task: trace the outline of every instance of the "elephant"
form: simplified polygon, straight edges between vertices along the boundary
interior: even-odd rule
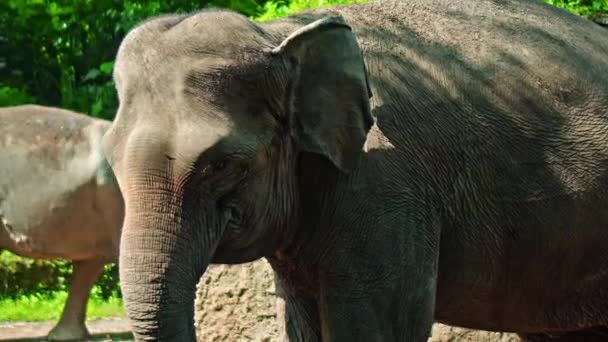
[[[55,259],[60,258],[73,261],[74,269],[69,289],[68,298],[59,321],[48,334],[48,340],[71,340],[88,338],[89,334],[85,324],[86,307],[91,288],[102,272],[105,264],[118,260],[120,232],[124,215],[124,204],[120,190],[111,169],[102,152],[101,143],[103,135],[110,126],[110,122],[59,108],[35,105],[21,105],[0,109],[0,251],[4,249],[25,257],[44,259]]]
[[[539,1],[518,0],[376,1],[307,11],[260,24],[232,11],[217,9],[151,18],[132,29],[120,43],[113,72],[119,103],[115,118],[102,144],[127,205],[120,242],[119,273],[127,313],[136,341],[194,341],[193,308],[195,285],[210,264],[237,264],[264,258],[272,265],[277,288],[281,340],[295,341],[427,341],[433,322],[477,329],[517,333],[528,339],[547,339],[569,333],[597,339],[608,324],[608,62],[608,37],[599,25]]]

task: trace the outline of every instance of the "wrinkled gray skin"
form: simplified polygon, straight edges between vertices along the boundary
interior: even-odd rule
[[[102,271],[105,263],[117,261],[121,226],[124,215],[123,200],[112,172],[100,149],[103,135],[111,123],[66,110],[34,105],[15,106],[0,109],[0,250],[6,249],[25,257],[50,259],[61,258],[74,261],[74,273],[71,280],[69,294],[60,320],[48,335],[49,339],[56,340],[82,339],[88,336],[85,322],[86,306],[90,290]]]
[[[240,263],[266,256],[275,270],[280,294],[284,337],[291,341],[426,341],[433,320],[466,327],[517,332],[536,339],[571,332],[590,340],[608,321],[608,40],[604,28],[538,1],[391,0],[315,11],[260,25],[229,11],[206,11],[188,16],[165,16],[148,21],[130,32],[119,48],[114,75],[120,102],[116,120],[104,139],[104,146],[128,205],[121,241],[120,274],[126,306],[137,340],[194,341],[192,320],[195,285],[209,263]]]

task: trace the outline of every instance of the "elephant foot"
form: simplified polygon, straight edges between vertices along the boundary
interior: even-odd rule
[[[72,326],[58,324],[49,332],[47,336],[47,340],[52,341],[85,341],[90,340],[90,335],[85,325],[83,324]]]

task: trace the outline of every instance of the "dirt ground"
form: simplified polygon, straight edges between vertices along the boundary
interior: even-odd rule
[[[0,322],[0,341],[28,342],[41,341],[46,341],[45,337],[57,322]],[[88,321],[87,326],[92,336],[92,341],[133,341],[132,337],[129,331],[129,324],[127,320],[123,318],[108,318],[103,319]]]
[[[261,342],[277,341],[277,332],[275,306],[275,293],[272,270],[264,259],[251,263],[234,266],[219,265],[210,267],[198,285],[195,320],[199,342],[217,342],[221,341],[236,342],[246,341]],[[474,342],[520,342],[516,335],[476,331],[436,324],[433,328],[433,334],[428,342]],[[43,338],[53,326],[55,322],[26,323],[0,322],[0,341],[43,341]],[[132,341],[129,331],[129,325],[127,319],[105,319],[86,322],[89,329],[94,336],[94,341]]]

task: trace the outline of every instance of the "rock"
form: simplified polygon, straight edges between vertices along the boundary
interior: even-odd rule
[[[265,260],[261,260],[246,264],[229,266],[225,265],[212,265],[198,284],[197,293],[195,321],[199,342],[211,342],[222,341],[239,342],[244,341],[267,342],[276,341],[278,335],[277,330],[275,306],[275,293],[272,270]],[[499,342],[512,342],[521,341],[514,334],[498,333],[472,330],[439,324],[435,324],[433,328],[433,334],[428,342],[459,342],[476,341]]]
[[[197,286],[197,298],[195,304],[195,322],[199,341],[203,342],[228,341],[232,342],[247,341],[275,341],[277,336],[274,283],[272,270],[265,260],[260,260],[255,262],[239,265],[211,265]]]
[[[487,342],[519,342],[522,340],[516,336],[518,335],[507,333],[502,333],[483,331],[450,326],[437,323],[433,326],[432,333],[432,337],[427,341],[430,342]]]

